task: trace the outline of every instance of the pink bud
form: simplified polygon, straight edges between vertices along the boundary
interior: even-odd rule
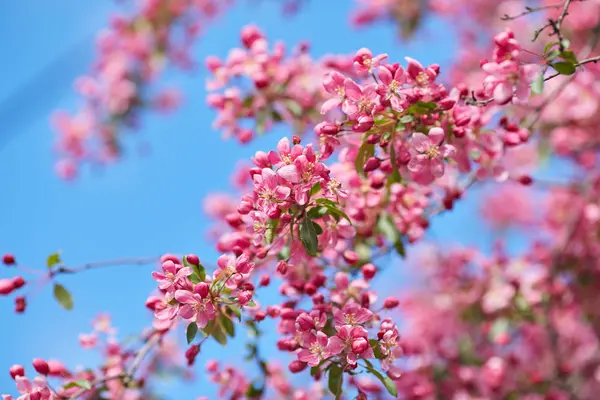
[[[400,303],[398,299],[392,296],[387,298],[384,301],[384,308],[387,309],[391,309],[397,307],[399,304]]]
[[[241,38],[242,42],[246,48],[251,48],[255,41],[263,38],[264,37],[261,31],[254,25],[247,25],[242,28],[241,33]]]
[[[256,312],[255,316],[254,317],[255,321],[259,321],[257,322],[263,321],[266,317],[266,312],[261,310],[261,311]]]
[[[373,264],[369,263],[363,266],[361,270],[363,277],[367,280],[368,280],[372,279],[375,275],[377,271],[377,269]]]
[[[50,370],[47,362],[41,359],[37,358],[33,359],[33,366],[36,371],[40,374],[42,375],[46,375],[48,374]]]
[[[315,324],[312,318],[309,314],[305,313],[301,313],[296,319],[296,329],[301,332],[305,332],[315,328]]]
[[[17,276],[13,278],[13,285],[15,289],[16,289],[20,288],[25,285],[25,281],[22,276]]]
[[[7,295],[9,294],[15,289],[14,284],[12,279],[0,279],[0,295]]]
[[[287,273],[288,269],[288,263],[283,260],[282,260],[280,261],[279,261],[276,268],[277,272],[281,274],[281,275],[285,275]]]
[[[149,296],[146,301],[145,304],[145,305],[149,310],[154,311],[155,311],[157,304],[160,304],[162,301],[162,299],[156,296]]]
[[[302,371],[307,367],[307,363],[303,362],[299,360],[295,360],[291,362],[290,363],[288,367],[291,373],[298,373]]]
[[[290,308],[287,307],[282,309],[280,315],[282,319],[296,319],[297,315],[297,312],[294,310]]]
[[[375,170],[378,169],[381,164],[381,162],[378,158],[373,156],[368,159],[367,160],[364,165],[364,172],[370,172]]]
[[[262,275],[259,282],[259,286],[268,286],[270,283],[270,276],[266,274]]]
[[[193,344],[195,345],[192,345],[187,349],[185,353],[185,358],[186,356],[188,366],[189,366],[193,365],[197,355],[200,353],[200,346],[197,344]]]
[[[189,264],[194,265],[199,265],[200,263],[199,257],[197,255],[191,254],[186,256],[186,260]]]
[[[171,261],[175,264],[181,264],[181,263],[180,259],[176,256],[172,254],[166,254],[162,256],[160,260],[161,264],[165,263],[167,261]]]
[[[16,297],[15,298],[15,312],[18,313],[22,313],[25,311],[26,307],[26,300],[24,296],[18,296]]]
[[[344,251],[343,256],[344,259],[347,263],[352,265],[357,263],[359,261],[359,257],[357,253],[353,251],[349,250],[345,250],[347,251]]]
[[[14,265],[15,263],[15,258],[12,254],[8,253],[3,256],[3,263],[8,266],[10,265]]]
[[[353,131],[358,132],[366,132],[370,130],[373,126],[374,125],[374,121],[372,117],[367,115],[364,115],[359,117],[357,121],[358,123],[352,127]]]
[[[517,181],[523,185],[528,186],[532,184],[533,183],[533,179],[531,176],[527,175],[523,175],[518,178],[517,177]]]
[[[295,135],[293,136],[292,137],[292,143],[295,145],[297,145],[301,143],[301,138],[299,136]]]
[[[195,287],[194,289],[195,293],[199,294],[202,298],[206,298],[208,296],[209,292],[209,287],[207,283],[203,282],[199,282]]]
[[[398,380],[402,376],[402,372],[401,369],[395,366],[391,366],[387,373],[390,379],[394,380]]]
[[[12,379],[14,379],[18,376],[25,376],[25,371],[23,366],[16,364],[9,368],[10,377],[11,375]]]
[[[367,340],[365,338],[361,337],[361,338],[354,339],[351,345],[352,352],[356,354],[361,354],[369,348],[369,344]]]
[[[252,299],[252,295],[251,293],[247,291],[242,291],[238,296],[238,303],[243,306],[248,304],[248,302]]]
[[[317,124],[314,129],[317,134],[322,135],[335,135],[340,131],[340,127],[337,125],[327,122],[322,122],[318,124]]]

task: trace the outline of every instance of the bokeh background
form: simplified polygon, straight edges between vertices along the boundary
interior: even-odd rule
[[[406,55],[425,63],[440,63],[444,71],[457,46],[450,28],[440,20],[428,19],[415,39],[407,43],[399,42],[394,25],[382,25],[358,31],[349,26],[348,16],[355,3],[349,0],[307,1],[297,15],[284,17],[276,0],[242,0],[208,29],[194,50],[200,66],[192,73],[169,70],[161,83],[180,87],[184,96],[183,106],[170,116],[146,115],[139,130],[130,134],[124,160],[107,168],[88,170],[74,183],[63,182],[54,174],[53,133],[49,123],[50,114],[57,108],[76,109],[79,100],[72,90],[72,80],[87,70],[94,57],[94,35],[105,25],[111,13],[124,7],[109,0],[63,0],[57,1],[21,0],[0,2],[0,222],[0,252],[13,252],[20,263],[44,273],[47,254],[60,250],[67,265],[125,257],[149,257],[166,253],[198,253],[204,262],[211,263],[219,256],[205,234],[211,223],[202,213],[202,200],[208,193],[230,191],[229,177],[238,160],[248,160],[257,149],[270,149],[285,132],[279,130],[245,145],[223,140],[210,126],[214,115],[205,105],[205,72],[201,63],[206,55],[224,56],[238,44],[239,30],[247,23],[257,23],[271,40],[281,39],[290,45],[309,39],[315,58],[328,53],[352,53],[361,47],[370,47],[374,53],[388,52],[392,61],[402,61]],[[109,312],[121,338],[137,333],[152,320],[143,303],[155,286],[150,274],[154,265],[112,267],[58,278],[74,295],[75,308],[67,313],[53,300],[50,286],[30,285],[26,288],[29,305],[25,315],[15,315],[12,301],[0,298],[0,393],[16,393],[7,368],[18,362],[30,370],[33,357],[61,359],[70,367],[95,365],[99,360],[97,353],[79,347],[77,334],[91,331],[90,321],[98,313]],[[492,232],[480,222],[477,190],[451,213],[436,218],[427,239],[492,249]],[[243,362],[243,337],[224,348],[215,343],[203,348],[196,365],[196,381],[183,384],[177,381],[158,383],[167,399],[193,399],[201,394],[214,398],[216,391],[203,374],[203,363],[211,357],[239,365]],[[410,269],[416,267],[391,258],[385,277],[375,280],[385,294],[399,294],[410,282]],[[261,342],[265,356],[280,358],[285,366],[287,355],[277,354],[273,324],[265,324],[266,335]],[[1,266],[0,277],[12,276],[15,272]],[[270,293],[259,292],[259,302],[268,302]],[[518,237],[512,241],[514,249],[520,248]]]

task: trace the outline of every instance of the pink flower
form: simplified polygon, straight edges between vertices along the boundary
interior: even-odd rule
[[[418,61],[413,59],[409,57],[405,57],[405,60],[408,62],[407,67],[407,72],[410,77],[420,86],[426,86],[434,82],[437,76],[437,72],[432,66],[425,68]]]
[[[388,55],[384,53],[374,57],[372,53],[369,49],[365,48],[360,48],[357,52],[354,58],[354,66],[356,70],[360,73],[370,73],[379,65],[381,61],[388,58]]]
[[[175,295],[176,300],[183,305],[179,310],[179,316],[184,319],[188,320],[195,321],[199,328],[205,328],[208,322],[215,318],[215,309],[210,297],[209,296],[209,288],[207,284],[202,281],[195,286],[194,293],[186,290],[176,290]]]
[[[336,336],[328,337],[325,333],[318,331],[320,332],[308,332],[303,334],[302,338],[305,348],[300,350],[297,355],[299,360],[308,363],[309,366],[316,366],[323,360],[333,355],[339,354],[343,350],[344,345],[341,339]]]
[[[341,107],[343,111],[350,119],[354,120],[363,115],[370,115],[378,103],[378,99],[377,88],[375,84],[367,85],[362,87],[357,84],[351,79],[346,79],[345,86],[346,99]]]
[[[287,199],[291,193],[291,189],[288,187],[280,184],[279,176],[271,169],[267,168],[263,168],[261,174],[254,174],[254,189],[259,197],[259,205],[267,215],[271,215],[277,211],[279,204]]]
[[[338,329],[338,336],[345,344],[347,349],[349,349],[347,356],[348,363],[355,364],[359,358],[374,358],[374,353],[368,341],[368,332],[363,327],[359,326],[344,325]]]
[[[369,310],[355,303],[347,303],[343,308],[335,311],[334,316],[334,324],[335,328],[339,330],[342,326],[347,325],[354,326],[361,325],[371,320],[374,314]]]
[[[322,105],[321,110],[321,114],[325,114],[330,111],[339,106],[345,98],[345,81],[346,79],[343,75],[336,71],[333,71],[326,74],[323,81],[323,85],[325,89],[328,93],[336,95],[337,96],[328,100]]]
[[[487,95],[492,96],[494,100],[497,104],[502,105],[509,103],[513,98],[513,91],[515,96],[521,101],[527,101],[529,94],[529,85],[534,79],[539,70],[538,66],[531,64],[521,65],[517,60],[505,60],[499,63],[489,62],[482,66],[483,71],[490,75],[484,79],[484,90]]]
[[[193,272],[192,268],[188,267],[183,267],[169,260],[162,264],[163,273],[156,271],[152,272],[152,277],[159,283],[158,288],[169,292],[173,292],[178,289],[181,288],[187,276],[191,275]]]
[[[53,399],[54,397],[48,386],[45,378],[40,376],[33,379],[33,385],[28,378],[21,376],[17,376],[15,379],[17,389],[22,395],[15,400],[24,400],[37,399],[44,400]]]
[[[391,107],[395,110],[401,112],[409,105],[401,95],[400,91],[403,85],[406,81],[406,73],[402,67],[398,66],[393,74],[387,67],[382,66],[378,68],[378,74],[382,84],[378,88],[378,93],[384,98],[390,101]]]
[[[444,131],[441,128],[435,127],[429,131],[429,135],[427,136],[420,132],[414,133],[411,142],[411,158],[407,166],[409,170],[415,174],[415,179],[418,183],[425,184],[431,183],[434,179],[442,177],[444,173],[444,158],[453,156],[455,153],[455,149],[452,145],[442,144],[445,137]]]
[[[93,333],[89,334],[80,334],[79,337],[79,342],[82,347],[86,349],[90,349],[95,347],[97,343],[98,339],[98,338],[97,334]]]

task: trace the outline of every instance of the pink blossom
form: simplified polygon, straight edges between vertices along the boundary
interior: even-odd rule
[[[411,158],[407,168],[418,178],[418,183],[425,184],[431,183],[436,178],[442,177],[444,173],[444,158],[451,157],[455,154],[455,150],[454,146],[442,143],[445,137],[444,131],[440,128],[434,127],[429,132],[429,136],[419,132],[414,133],[411,142]]]
[[[162,264],[163,272],[153,271],[152,276],[159,284],[159,289],[172,292],[182,287],[186,278],[193,273],[192,268],[176,264],[171,261],[167,261]]]
[[[193,292],[185,290],[177,290],[175,293],[175,299],[182,304],[178,313],[181,318],[195,322],[199,328],[205,328],[208,322],[209,321],[215,318],[215,308],[209,295],[209,288],[207,284],[203,282],[199,282],[194,288]]]
[[[379,63],[385,59],[389,56],[386,54],[381,54],[374,57],[372,53],[369,49],[365,48],[360,48],[357,52],[354,58],[354,66],[356,70],[360,73],[371,73],[374,69],[378,67]]]
[[[343,342],[337,336],[329,337],[322,332],[308,332],[302,335],[302,339],[304,348],[298,352],[298,360],[308,363],[309,366],[316,366],[323,360],[333,355],[337,355],[343,350],[344,346]]]
[[[346,325],[355,326],[362,325],[372,320],[373,314],[371,311],[355,303],[348,303],[341,309],[339,309],[334,312],[334,325],[336,329],[340,329],[342,326]]]

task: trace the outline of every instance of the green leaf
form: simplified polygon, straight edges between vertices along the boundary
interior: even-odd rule
[[[310,194],[311,197],[319,192],[322,188],[320,183],[318,182],[314,184],[311,189]]]
[[[369,342],[374,354],[377,359],[382,359],[386,357],[382,354],[380,342],[376,339],[370,339]]]
[[[242,316],[240,308],[234,305],[229,305],[228,308],[234,316],[235,315],[238,319],[238,321],[241,321],[241,318]]]
[[[280,221],[278,217],[277,219],[270,219],[269,222],[269,227],[266,228],[265,233],[265,238],[270,245],[273,241],[275,236],[276,231]]]
[[[314,207],[310,209],[307,213],[307,216],[312,219],[317,219],[327,214],[328,210],[327,207],[322,206],[320,207]]]
[[[326,212],[328,214],[335,217],[340,217],[345,219],[352,224],[352,222],[345,212],[344,212],[338,208],[338,204],[329,199],[321,198],[316,200],[317,204],[322,204],[327,209]],[[336,218],[337,221],[340,218]]]
[[[509,326],[509,322],[508,319],[504,318],[499,318],[494,321],[494,322],[488,334],[488,337],[491,342],[495,341],[499,336],[508,331]]]
[[[73,300],[72,296],[68,290],[63,286],[57,283],[54,284],[53,292],[54,296],[59,303],[64,309],[69,310],[73,309]]]
[[[317,233],[315,229],[314,224],[312,220],[306,216],[302,221],[300,225],[300,238],[303,245],[309,255],[314,256],[316,255],[318,248],[318,242]]]
[[[255,398],[263,396],[264,388],[260,388],[255,386],[255,384],[252,384],[248,389],[245,394],[246,399],[247,398]]]
[[[313,378],[318,372],[319,374],[320,368],[319,366],[318,366],[314,366],[310,368],[310,374]]]
[[[381,215],[378,221],[377,226],[378,230],[385,235],[388,240],[393,244],[397,252],[400,256],[404,258],[406,256],[403,242],[401,233],[400,233],[390,217],[385,215]]]
[[[373,156],[375,152],[375,145],[367,143],[363,143],[359,149],[355,161],[355,168],[358,174],[363,177],[367,177],[364,171],[364,165],[367,159]]]
[[[321,235],[323,232],[323,230],[319,224],[313,221],[312,222],[317,235]]]
[[[566,61],[562,62],[556,62],[550,65],[560,74],[565,75],[571,75],[575,73],[576,69],[575,64],[571,62],[567,62]]]
[[[560,53],[560,57],[567,62],[569,62],[573,64],[577,64],[578,62],[577,58],[574,52],[570,50],[567,50]]]
[[[227,338],[219,322],[215,320],[210,320],[204,329],[202,329],[203,333],[207,336],[212,336],[216,341],[222,345],[227,345]]]
[[[198,265],[192,265],[188,263],[188,266],[193,269],[193,273],[188,277],[192,283],[196,284],[200,282],[204,282],[206,278],[206,272],[204,266],[200,264]]]
[[[82,389],[90,390],[91,388],[91,384],[89,381],[82,379],[74,381],[72,381],[62,387],[65,389],[67,389],[75,387],[84,388]]]
[[[291,250],[289,246],[285,245],[278,254],[278,259],[281,260],[287,260],[289,259]]]
[[[544,84],[544,74],[540,73],[534,80],[531,85],[531,89],[533,94],[539,95],[543,92]]]
[[[546,56],[551,49],[551,48],[559,44],[555,41],[552,42],[550,42],[545,45],[543,52],[544,56],[545,54]]]
[[[198,332],[198,327],[196,323],[192,321],[187,327],[186,333],[187,343],[190,345],[195,338]]]
[[[232,321],[227,316],[223,315],[222,315],[220,319],[221,325],[225,331],[230,337],[234,337],[235,335],[235,327]]]
[[[437,107],[436,103],[432,102],[427,102],[419,101],[411,106],[406,110],[411,114],[424,115],[428,114],[436,109]]]
[[[398,394],[396,386],[393,380],[390,379],[390,378],[383,375],[378,371],[371,366],[367,365],[366,368],[369,372],[376,376],[382,383],[385,387],[390,395],[394,396],[394,398],[397,398]]]
[[[50,254],[47,258],[47,266],[48,268],[52,268],[55,265],[62,263],[59,252],[55,252],[57,253]]]
[[[404,124],[412,122],[414,120],[414,116],[410,115],[405,115],[401,117],[399,121],[400,122]]]
[[[343,372],[340,366],[336,364],[332,364],[329,370],[328,385],[329,390],[335,395],[336,400],[339,399],[342,393],[343,376]]]
[[[301,106],[298,102],[292,100],[288,100],[284,102],[284,103],[289,111],[294,115],[294,116],[299,117],[303,115],[303,110]]]

